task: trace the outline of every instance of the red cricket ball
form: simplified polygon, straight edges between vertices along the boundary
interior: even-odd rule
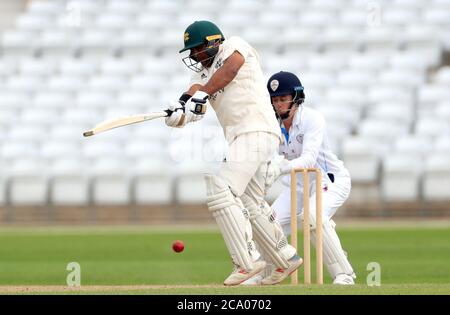
[[[184,243],[182,241],[178,240],[177,240],[173,242],[172,247],[173,250],[178,253],[183,251],[184,249]]]

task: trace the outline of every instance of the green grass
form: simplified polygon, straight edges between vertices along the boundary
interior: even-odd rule
[[[135,229],[110,228],[62,229],[0,229],[0,286],[55,285],[65,286],[68,273],[66,266],[72,260],[81,264],[81,286],[96,285],[174,285],[166,289],[159,287],[133,290],[97,291],[88,293],[181,294],[385,294],[450,294],[450,227],[425,228],[405,227],[339,229],[338,233],[358,276],[357,286],[344,288],[328,285],[320,286],[289,286],[224,288],[219,286],[232,269],[223,240],[216,230],[157,229],[140,227]],[[366,269],[368,262],[378,262],[381,266],[381,287],[370,287],[366,286],[366,278],[369,273]],[[185,251],[177,254],[172,251],[171,242],[177,239],[183,240],[186,246]],[[325,283],[331,282],[325,268]],[[176,285],[193,285],[194,287],[176,287]],[[211,283],[211,287],[195,287]],[[56,290],[49,293],[59,293],[64,291]],[[77,293],[76,290],[64,293]]]

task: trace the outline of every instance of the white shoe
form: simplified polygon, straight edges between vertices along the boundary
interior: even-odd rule
[[[281,268],[278,268],[273,271],[270,275],[262,280],[261,284],[266,285],[273,285],[281,282],[285,279],[302,265],[303,261],[296,253],[288,262],[289,262],[289,267],[285,269]]]
[[[258,261],[253,262],[253,269],[249,271],[240,268],[236,268],[224,282],[224,285],[229,286],[238,285],[263,271],[266,266],[266,262],[262,260],[258,260]]]
[[[338,274],[335,279],[334,278],[333,284],[342,285],[353,285],[355,284],[354,279],[351,275],[343,274]]]
[[[246,286],[250,286],[261,285],[263,278],[262,272],[261,272],[241,283],[240,285]]]

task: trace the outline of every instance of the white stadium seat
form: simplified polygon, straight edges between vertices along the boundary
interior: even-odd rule
[[[81,206],[89,204],[89,182],[85,173],[86,171],[86,164],[78,159],[67,159],[67,155],[65,159],[58,160],[53,163],[51,168],[49,171],[52,177],[50,184],[50,201],[53,205],[60,206]]]
[[[410,124],[413,120],[413,109],[412,104],[400,103],[396,103],[379,103],[375,104],[369,108],[368,117],[372,119],[385,120],[392,122],[398,122],[402,124]]]
[[[380,154],[387,154],[392,149],[394,138],[393,140],[393,136],[397,137],[402,136],[408,134],[410,126],[408,124],[392,121],[373,119],[369,118],[361,122],[358,128],[358,134],[362,136],[373,140],[372,145],[377,146]]]
[[[106,156],[97,160],[91,167],[92,177],[91,181],[92,187],[92,202],[97,205],[128,205],[131,201],[131,195],[129,187],[129,177],[126,170],[127,165],[120,159]]]
[[[423,183],[423,196],[426,201],[446,201],[450,200],[450,192],[448,188],[450,184],[450,161],[448,153],[444,153],[442,154],[434,154],[430,155],[426,161],[425,168]]]
[[[40,157],[47,159],[53,160],[58,159],[63,159],[68,157],[75,158],[80,156],[80,148],[78,143],[59,140],[61,141],[54,141],[42,144],[40,151]]]
[[[408,154],[393,154],[385,157],[383,161],[382,184],[383,200],[388,201],[400,202],[407,201],[416,201],[420,196],[420,177],[423,171],[422,160],[420,157],[415,156],[411,156]]]
[[[357,137],[349,137],[343,140],[342,152],[345,163],[350,172],[352,179],[355,183],[376,183],[378,179],[378,174],[380,162],[379,157],[379,152],[377,152],[377,147],[370,138],[355,136]]]
[[[396,86],[400,88],[412,89],[420,86],[424,83],[425,79],[424,75],[419,75],[416,71],[398,70],[393,70],[389,71],[381,71],[378,82],[383,85],[389,85]]]
[[[379,85],[372,87],[370,87],[368,91],[368,95],[366,95],[367,101],[371,103],[377,103],[384,102],[404,104],[413,104],[414,98],[413,91],[409,91],[406,89],[398,89],[397,87],[390,85]]]
[[[104,92],[111,92],[119,90],[122,86],[126,85],[127,81],[127,79],[123,76],[118,75],[100,74],[101,75],[92,76],[89,81],[88,84],[89,88],[93,90]]]
[[[86,29],[81,35],[77,43],[77,48],[81,51],[81,55],[85,58],[97,59],[105,56],[112,55],[115,47],[113,41],[114,37],[112,32],[96,30],[92,30]]]
[[[433,147],[433,144],[428,137],[422,137],[414,135],[407,135],[398,137],[395,141],[394,148],[394,152],[403,155],[408,155],[419,158],[422,158],[431,152]]]
[[[56,68],[55,63],[50,59],[42,59],[34,58],[32,59],[24,59],[19,63],[18,70],[22,75],[29,76],[39,76],[44,77],[53,74]]]
[[[36,32],[36,33],[48,28],[51,28],[54,21],[50,18],[45,16],[31,14],[25,13],[17,17],[15,25],[16,29],[21,31],[30,32]]]
[[[442,153],[446,153],[449,154],[450,152],[450,138],[448,135],[444,135],[436,138],[434,145],[434,152],[437,152],[438,154]]]
[[[132,25],[132,20],[130,16],[128,16],[123,12],[119,12],[121,13],[105,13],[98,16],[95,22],[95,27],[101,30],[112,31],[119,31],[125,28],[125,27],[129,27],[131,23]]]
[[[359,32],[350,27],[340,28],[336,28],[328,28],[323,34],[323,42],[324,50],[328,52],[333,54],[346,53],[351,55],[361,49],[361,41],[359,37]],[[335,59],[339,62],[338,58]]]
[[[382,57],[376,54],[356,53],[350,56],[348,63],[350,69],[370,72],[375,73],[387,65],[387,59]]]
[[[9,173],[9,203],[14,206],[46,205],[48,202],[48,183],[46,175],[42,166],[36,159],[31,160],[29,156],[21,160],[17,160],[10,166]]]
[[[144,2],[142,1],[131,1],[115,0],[113,1],[108,1],[107,5],[106,6],[106,11],[110,13],[131,15],[139,13],[141,11],[145,10]]]
[[[77,95],[75,102],[80,107],[97,109],[109,107],[114,105],[116,101],[113,95],[109,92],[105,91],[89,90],[80,91]]]
[[[346,70],[348,71],[343,71],[338,74],[338,79],[337,81],[340,86],[345,86],[345,87],[362,89],[371,86],[376,80],[376,76],[370,72],[358,70]]]
[[[211,171],[211,167],[202,161],[200,162],[186,162],[181,164],[176,167],[176,184],[175,188],[176,196],[176,201],[181,204],[203,204],[206,200],[206,183],[204,178],[204,174]]]
[[[85,87],[85,81],[82,76],[72,75],[54,75],[48,79],[47,83],[47,87],[49,91],[53,92],[70,93],[76,92]]]
[[[173,202],[173,168],[161,161],[159,163],[154,160],[143,158],[136,163],[133,167],[134,186],[134,196],[133,196],[135,203],[139,205],[164,204],[169,204]]]
[[[93,74],[98,70],[99,66],[98,64],[90,60],[79,59],[71,58],[68,58],[61,60],[58,70],[63,74],[70,75],[78,75],[89,76]]]
[[[375,27],[367,28],[361,35],[361,39],[364,46],[365,51],[373,53],[375,52],[379,54],[390,54],[395,51],[399,49],[400,45],[399,40],[399,33],[395,28],[385,27],[380,27]]]
[[[31,103],[31,97],[28,95],[24,93],[17,91],[18,92],[11,91],[7,91],[9,92],[2,92],[2,95],[0,99],[0,108],[2,108],[17,109],[17,110],[30,105]]]
[[[58,108],[63,109],[74,103],[70,94],[71,93],[57,92],[52,92],[38,92],[33,100],[33,105],[37,107],[46,108]]]
[[[450,66],[444,66],[438,70],[435,76],[434,81],[435,83],[445,85],[448,87],[450,87]]]
[[[2,49],[2,55],[7,58],[28,57],[33,56],[35,48],[34,44],[36,38],[32,34],[28,32],[10,31],[5,31],[2,35],[1,45]]]
[[[15,140],[7,140],[2,143],[1,149],[1,153],[2,159],[6,159],[12,161],[23,158],[30,157],[37,157],[39,153],[38,150],[37,145],[33,143],[25,141],[20,142]]]
[[[153,52],[152,45],[154,45],[152,39],[154,35],[149,32],[149,30],[139,29],[131,28],[133,29],[128,29],[121,33],[117,40],[117,46],[119,50],[121,55],[127,58],[142,58],[151,55]]]
[[[416,123],[415,129],[415,133],[420,136],[428,137],[433,139],[438,136],[445,134],[450,134],[450,125],[444,120],[437,117],[425,118],[419,118]]]
[[[59,123],[60,119],[60,115],[58,110],[53,109],[49,108],[31,107],[32,108],[27,108],[22,111],[22,116],[18,117],[20,122],[26,125],[32,124],[37,125],[42,124],[47,126],[54,123]]]
[[[65,56],[69,55],[74,53],[73,48],[72,34],[64,30],[55,29],[48,29],[41,34],[37,43],[37,47],[42,55],[46,58]]]
[[[42,88],[43,84],[42,80],[39,78],[35,76],[13,75],[8,78],[6,82],[6,86],[9,91],[14,92],[28,93],[35,92],[41,88]]]

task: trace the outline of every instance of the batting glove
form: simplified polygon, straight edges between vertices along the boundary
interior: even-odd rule
[[[184,127],[186,123],[186,119],[184,111],[184,107],[178,102],[174,101],[169,104],[168,109],[168,110],[172,112],[172,114],[164,119],[167,126],[173,127],[180,128]]]

